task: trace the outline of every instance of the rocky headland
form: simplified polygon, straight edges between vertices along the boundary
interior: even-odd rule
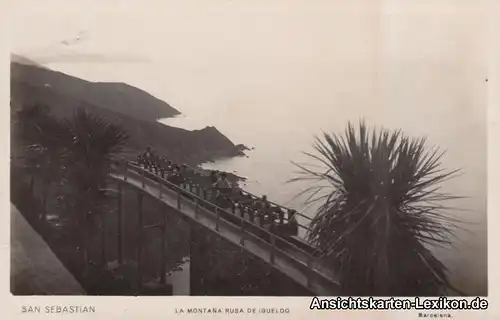
[[[142,90],[123,83],[107,83],[91,82],[43,67],[25,58],[13,56],[11,63],[11,110],[14,111],[26,105],[37,103],[49,106],[52,114],[58,117],[71,117],[77,108],[83,107],[92,113],[105,118],[125,129],[130,136],[129,144],[125,154],[125,158],[134,159],[139,152],[149,146],[161,153],[166,153],[169,158],[176,162],[189,164],[193,166],[223,158],[242,156],[247,148],[240,144],[236,145],[216,128],[208,126],[200,130],[189,130],[168,126],[158,122],[157,119],[172,117],[181,113],[173,107]]]

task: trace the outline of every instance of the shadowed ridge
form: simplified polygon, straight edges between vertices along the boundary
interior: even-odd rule
[[[122,113],[134,117],[132,118],[154,121],[158,119],[172,117],[181,113],[165,102],[140,89],[134,87],[123,83],[96,83],[88,81],[43,67],[29,60],[19,56],[14,56],[11,62],[11,81],[16,81],[25,83],[35,87],[45,88],[49,87],[56,92],[60,94],[70,96],[75,100],[84,101],[99,107]]]
[[[129,160],[135,159],[137,153],[149,145],[162,153],[168,152],[169,158],[179,163],[194,165],[223,158],[238,156],[242,155],[241,148],[237,147],[226,137],[215,128],[208,128],[192,131],[160,124],[156,119],[179,113],[172,107],[170,113],[165,113],[166,108],[161,108],[161,114],[155,111],[142,102],[142,97],[148,96],[149,101],[153,100],[161,104],[168,105],[143,91],[123,83],[93,83],[54,71],[20,63],[11,62],[11,110],[18,110],[24,106],[39,104],[50,106],[53,114],[59,118],[70,117],[75,108],[82,107],[99,116],[107,118],[112,122],[125,128],[131,135],[130,145],[126,152]],[[96,95],[92,94],[95,87],[99,87],[100,94]],[[134,107],[132,111],[123,110],[122,106]],[[131,100],[126,100],[131,93],[136,97]]]

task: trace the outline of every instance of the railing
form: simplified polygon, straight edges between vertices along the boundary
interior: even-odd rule
[[[141,181],[142,188],[145,189],[146,185],[146,179],[157,183],[159,193],[158,196],[161,200],[162,195],[166,188],[172,190],[176,195],[176,209],[181,210],[181,205],[184,202],[193,206],[195,213],[195,220],[198,220],[200,212],[204,212],[213,218],[215,221],[214,231],[220,233],[220,224],[224,223],[235,232],[239,232],[240,236],[240,246],[245,247],[245,241],[251,240],[258,242],[268,248],[269,252],[269,256],[268,261],[271,265],[275,265],[275,259],[277,254],[286,259],[305,274],[307,280],[306,286],[311,288],[313,279],[316,278],[324,286],[337,289],[339,285],[334,276],[327,271],[321,269],[321,262],[314,255],[279,235],[245,219],[240,212],[236,215],[236,208],[233,213],[209,201],[207,192],[205,192],[197,185],[186,183],[182,186],[178,186],[130,162],[122,162],[121,169],[125,182],[130,171],[138,175]]]
[[[276,207],[285,212],[289,213],[293,211],[294,212],[294,216],[298,216],[307,221],[312,221],[311,218],[297,211],[268,200],[266,200],[272,207]],[[210,177],[205,174],[208,170],[196,168],[183,164],[191,173],[196,173],[207,178]],[[262,198],[242,189],[237,190],[244,196],[250,196],[251,201],[257,201],[262,200]],[[304,225],[297,221],[297,226],[307,232],[311,230],[308,225]],[[139,163],[133,162],[130,163],[134,164],[140,167]],[[304,241],[302,245],[307,245]],[[287,217],[285,220],[289,219]],[[231,200],[233,199],[228,199]]]
[[[297,227],[303,230],[307,235],[311,230],[309,226],[312,220],[311,218],[297,211],[268,200],[267,201],[271,206],[279,208],[281,211],[289,213],[285,220],[287,220],[291,217],[289,215],[292,210],[297,223]],[[320,253],[318,249],[308,244],[304,239],[299,236],[300,232],[298,234],[290,237],[290,241],[305,250],[314,255]],[[184,164],[184,166],[192,173],[196,173],[206,178],[210,178],[206,173],[211,170],[197,168]],[[262,200],[262,198],[242,189],[239,189],[239,192],[243,195],[250,196],[251,201],[258,201]],[[308,221],[308,225],[304,225],[296,218],[297,216],[302,218],[304,220]],[[131,163],[135,164],[140,167],[139,163],[133,162]],[[241,210],[241,203],[237,203],[239,204]],[[247,209],[252,210],[246,206]]]
[[[310,218],[296,211],[268,200],[265,201],[269,204],[269,209],[274,209],[278,208],[283,214],[283,221],[290,222],[289,220],[292,216],[293,211],[293,219],[295,219],[295,225],[299,228],[303,228],[306,232],[311,231],[309,227],[301,224],[296,217],[298,216],[306,218],[307,220],[311,220]],[[251,206],[243,204],[241,199],[231,199],[235,195],[230,196],[218,195],[220,197],[230,201],[232,205],[237,207],[240,211],[240,216],[248,215],[251,221],[254,222],[259,214],[262,210],[257,210]],[[298,236],[299,231],[296,235],[290,235],[290,240],[294,243],[310,253],[317,254],[318,250],[310,245]],[[209,178],[205,171],[185,165],[182,165],[188,170],[183,170],[182,175],[186,176],[198,174],[198,177]],[[249,200],[255,202],[261,201],[263,199],[256,196],[251,193],[238,188],[238,194],[244,197],[248,197],[244,201]],[[198,183],[193,183],[187,178],[189,184],[195,188],[201,187]],[[291,226],[285,225],[277,225],[277,228],[281,228],[282,231]],[[146,170],[152,173],[154,169],[156,173],[158,175],[158,168],[155,169],[151,167]],[[212,188],[208,191],[204,188],[204,192],[209,192],[213,198],[214,189]],[[140,168],[142,166],[135,162],[129,162]],[[263,211],[271,211],[271,215],[275,215],[277,211],[267,210]],[[269,212],[265,212],[264,215],[270,214]],[[288,214],[285,218],[285,211]],[[275,221],[274,217],[271,221]],[[233,208],[233,214],[234,212],[234,207]]]

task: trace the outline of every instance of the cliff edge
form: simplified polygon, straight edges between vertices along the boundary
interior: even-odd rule
[[[243,155],[242,145],[236,145],[214,127],[207,127],[203,129],[192,131],[165,125],[155,121],[160,118],[171,117],[181,113],[164,102],[139,89],[123,83],[95,83],[87,81],[42,67],[29,60],[18,58],[11,60],[11,108],[15,110],[34,103],[44,104],[50,107],[53,114],[59,117],[71,117],[76,109],[82,107],[95,114],[106,118],[110,121],[123,127],[131,137],[125,156],[130,159],[134,159],[138,152],[149,146],[161,153],[166,153],[169,158],[175,161],[194,165],[218,159]]]

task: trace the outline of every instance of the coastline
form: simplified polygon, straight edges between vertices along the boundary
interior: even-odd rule
[[[235,144],[215,127],[209,126],[196,130],[188,130],[164,124],[158,121],[163,118],[172,118],[182,114],[181,112],[159,99],[142,90],[123,83],[113,83],[91,82],[47,68],[15,55],[11,62],[11,112],[15,112],[25,106],[37,104],[45,105],[50,108],[50,113],[59,118],[71,118],[77,108],[84,108],[92,113],[124,128],[131,138],[128,146],[125,150],[123,156],[130,160],[135,160],[136,156],[148,146],[163,154],[165,152],[172,161],[198,167],[205,163],[241,156],[246,156],[245,151],[250,149],[242,144]],[[244,180],[244,178],[233,174],[235,179]]]

